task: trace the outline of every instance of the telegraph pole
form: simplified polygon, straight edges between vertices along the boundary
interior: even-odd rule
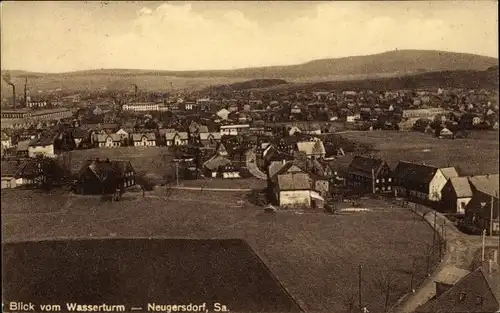
[[[481,252],[482,250],[481,257],[481,261],[484,262],[485,258],[485,241],[486,233],[486,229],[483,230],[482,239],[482,245]]]
[[[358,268],[358,302],[359,308],[362,308],[362,295],[361,291],[362,281],[361,270],[362,268],[361,263]]]
[[[427,257],[427,276],[430,276],[430,262],[431,252],[431,248],[430,250],[428,246]]]
[[[432,252],[434,254],[436,235],[436,225],[437,213],[435,209],[434,212],[434,218],[433,235]]]
[[[175,177],[176,175],[176,185],[179,186],[179,175],[178,166],[178,162],[179,161],[175,160],[176,173]]]
[[[441,263],[443,260],[443,255],[445,251],[445,225],[446,221],[444,219],[443,222],[441,232],[441,236],[440,253],[440,257]]]
[[[375,175],[373,167],[371,170],[372,186],[372,192],[374,195],[376,191],[375,182]]]
[[[491,196],[490,213],[490,232],[489,230],[490,236],[493,236],[493,220],[494,202],[494,198],[495,197]]]

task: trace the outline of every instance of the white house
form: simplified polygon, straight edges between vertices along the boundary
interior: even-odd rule
[[[304,153],[309,158],[314,159],[318,159],[325,158],[326,154],[326,151],[323,143],[320,139],[316,138],[312,139],[314,140],[297,142],[297,150]]]
[[[224,108],[220,110],[215,114],[223,120],[227,120],[230,113],[230,111]]]
[[[249,129],[250,125],[248,124],[238,124],[236,125],[224,125],[220,126],[220,130],[221,136],[228,135],[233,135],[233,136],[237,135],[243,131]]]
[[[465,208],[472,198],[473,194],[468,177],[451,177],[448,181],[443,188],[441,192],[443,205],[442,206],[442,210],[448,213],[465,214]]]
[[[100,147],[105,147],[109,148],[114,147],[120,147],[121,145],[121,139],[120,135],[113,133],[111,134],[97,134],[96,137],[97,146]]]
[[[395,181],[394,191],[396,196],[407,196],[417,198],[423,200],[436,201],[440,201],[442,197],[442,189],[450,178],[459,176],[454,167],[443,168],[408,162],[400,161],[393,173]]]
[[[165,135],[166,145],[169,146],[173,146],[188,145],[188,141],[189,135],[188,137],[188,132],[166,132]]]
[[[356,118],[355,115],[347,115],[346,118],[346,122],[352,123],[355,122]]]
[[[141,112],[154,111],[159,111],[160,109],[160,104],[158,103],[132,103],[130,104],[126,104],[122,106],[122,110],[127,111]]]
[[[51,158],[56,156],[54,146],[54,139],[56,138],[53,138],[49,136],[49,137],[40,139],[30,143],[28,147],[28,155],[31,159],[38,156],[51,157]]]
[[[5,149],[9,149],[12,145],[11,137],[6,134],[3,132],[2,131],[1,138],[1,146]]]
[[[131,136],[134,147],[135,146],[156,146],[156,137],[154,133],[135,133]]]
[[[124,139],[128,139],[129,137],[129,133],[125,130],[122,128],[120,128],[117,132],[116,130],[116,134],[119,135],[122,140]]]

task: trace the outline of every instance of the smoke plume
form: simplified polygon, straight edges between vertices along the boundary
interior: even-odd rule
[[[14,85],[11,80],[11,77],[9,73],[5,73],[3,76],[3,80],[8,84],[12,86],[14,86]]]

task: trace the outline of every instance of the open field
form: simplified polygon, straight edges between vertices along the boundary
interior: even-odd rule
[[[171,239],[167,240],[135,239],[118,239],[116,240],[93,240],[53,241],[6,244],[3,248],[4,288],[4,299],[37,303],[102,303],[126,305],[127,311],[132,307],[148,308],[147,303],[168,304],[207,304],[206,308],[212,312],[215,303],[223,304],[233,312],[300,312],[300,308],[286,292],[244,240],[209,240]]]
[[[147,197],[126,193],[123,202],[103,202],[97,197],[68,196],[65,207],[59,211],[37,214],[33,211],[22,215],[17,203],[11,201],[16,197],[22,198],[26,191],[14,190],[2,191],[2,206],[3,242],[10,242],[54,238],[66,239],[89,238],[121,238],[128,237],[207,239],[243,239],[248,243],[306,312],[347,312],[347,299],[357,295],[357,270],[360,263],[363,267],[363,302],[373,312],[383,312],[384,295],[376,282],[389,270],[393,275],[395,291],[390,298],[392,303],[410,288],[412,260],[416,260],[415,282],[422,280],[426,273],[426,248],[432,241],[432,229],[409,211],[395,208],[380,200],[363,200],[361,204],[374,210],[366,212],[354,212],[335,215],[314,212],[299,214],[290,211],[270,214],[244,201],[244,194],[217,192],[198,192],[170,190],[166,196],[156,192]],[[24,200],[21,207],[30,206],[36,208],[38,204]]]
[[[86,160],[98,158],[101,160],[108,158],[111,160],[121,160],[130,161],[136,172],[141,173],[159,174],[161,175],[175,172],[172,156],[167,147],[122,147],[120,148],[98,148],[83,150],[76,150],[69,152],[69,156],[65,155],[62,161],[70,165],[72,172],[78,171]]]
[[[379,150],[377,156],[386,160],[390,166],[395,167],[400,160],[416,162],[442,167],[443,166],[454,166],[458,169],[460,174],[465,175],[493,174],[498,173],[499,144],[498,133],[493,131],[481,132],[472,132],[468,138],[451,140],[452,139],[440,139],[428,134],[413,132],[383,131],[373,131],[369,132],[362,132],[342,133],[343,137],[365,143],[371,143],[375,144],[375,149]]]
[[[265,188],[267,184],[267,181],[254,178],[228,179],[213,179],[207,178],[209,179],[185,180],[180,183],[180,186],[189,187],[215,188],[228,189],[232,188],[235,189],[256,189],[261,190]]]

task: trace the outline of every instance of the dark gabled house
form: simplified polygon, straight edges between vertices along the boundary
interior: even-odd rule
[[[35,186],[40,184],[44,179],[44,174],[41,166],[38,159],[28,159],[23,161],[19,160],[13,161],[1,161],[1,171],[2,189],[9,188],[13,188],[21,186]]]
[[[203,169],[205,176],[213,178],[240,178],[239,170],[235,168],[234,164],[226,157],[219,154],[215,154],[203,164]]]
[[[359,192],[368,193],[383,193],[392,192],[392,188],[393,184],[390,167],[388,165],[384,160],[371,157],[359,156],[355,156],[351,163],[347,169],[346,182],[347,186]]]
[[[442,197],[441,193],[443,188],[448,180],[453,177],[458,177],[458,174],[453,167],[441,168],[422,164],[400,161],[393,172],[394,184],[395,184],[393,188],[396,196],[410,197],[413,200],[420,200],[425,202],[430,201],[435,202],[440,201]]]
[[[466,220],[473,223],[481,229],[485,229],[489,233],[498,234],[500,230],[499,201],[499,174],[494,175],[490,175],[474,176],[469,178],[472,191],[472,197],[465,207],[465,212]]]
[[[497,265],[490,261],[488,265],[480,267],[464,277],[454,284],[449,286],[438,294],[428,302],[418,307],[415,311],[417,313],[460,313],[464,312],[491,313],[499,312],[500,308],[500,278]]]
[[[441,192],[441,204],[438,209],[440,211],[444,213],[464,214],[466,205],[468,204],[471,199],[473,195],[472,191],[468,177],[451,177],[447,182],[443,188]]]
[[[263,167],[267,167],[274,161],[280,161],[285,160],[290,161],[294,160],[294,158],[293,154],[290,154],[282,151],[273,144],[269,144],[264,150],[262,154],[263,163]]]
[[[71,129],[71,137],[74,141],[75,145],[75,148],[79,148],[82,146],[82,142],[90,142],[90,138],[89,134],[79,127],[77,127]]]
[[[102,161],[97,159],[95,160],[87,160],[83,165],[77,175],[77,179],[75,187],[77,193],[86,194],[108,194],[115,193],[118,189],[122,192],[127,188],[136,185],[136,173],[129,161],[112,161],[108,160]]]
[[[268,169],[268,191],[270,200],[277,205],[283,206],[292,205],[302,205],[311,206],[311,192],[313,188],[313,182],[309,175],[301,168],[292,162],[280,161],[276,161],[271,163]]]

